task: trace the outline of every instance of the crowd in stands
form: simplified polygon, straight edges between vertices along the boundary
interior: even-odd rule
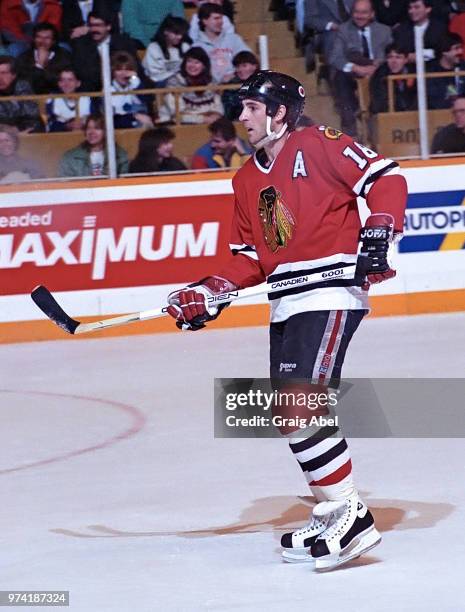
[[[206,124],[211,136],[188,164],[195,168],[234,166],[252,152],[237,136],[232,121],[238,121],[241,109],[236,90],[258,67],[258,59],[236,31],[234,23],[234,4],[229,0],[155,0],[0,0],[0,136],[2,173],[6,173],[15,158],[24,175],[25,162],[17,156],[18,133],[84,131],[84,142],[64,156],[58,174],[66,176],[106,174],[107,168],[102,99],[97,94],[102,89],[101,50],[108,47],[111,61],[111,85],[114,128],[144,128],[137,156],[130,164],[124,151],[117,148],[119,173],[184,170],[186,163],[172,156],[174,133],[169,126],[176,124]],[[455,72],[454,76],[427,79],[427,100],[429,109],[451,109],[454,118],[445,137],[432,145],[438,151],[458,150],[455,142],[462,143],[465,86],[463,49],[465,40],[465,0],[272,0],[271,8],[281,16],[292,16],[308,60],[315,53],[324,59],[318,76],[327,80],[344,132],[357,136],[358,83],[362,78],[369,83],[371,115],[389,111],[387,75],[415,74],[414,32],[422,34],[427,73]],[[408,77],[394,81],[394,111],[417,110],[416,79]],[[185,4],[196,8],[189,22],[186,18]],[[35,94],[51,97],[38,102],[29,97]],[[215,89],[218,84],[235,86],[222,91]],[[30,96],[22,100],[7,100],[8,96]],[[4,154],[9,140],[14,153]],[[31,167],[30,175],[36,177],[41,172]]]

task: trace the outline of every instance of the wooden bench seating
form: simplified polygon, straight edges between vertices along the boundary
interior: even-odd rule
[[[36,160],[47,178],[53,178],[57,176],[58,164],[65,151],[77,146],[84,140],[83,133],[79,131],[70,132],[43,134],[21,134],[19,153],[23,156]],[[188,162],[196,149],[209,140],[210,134],[206,125],[179,125],[170,127],[176,135],[174,143],[174,156]],[[135,158],[142,129],[115,130],[117,143],[127,151],[130,160]],[[236,129],[241,137],[245,138],[246,134],[241,124],[236,124]]]

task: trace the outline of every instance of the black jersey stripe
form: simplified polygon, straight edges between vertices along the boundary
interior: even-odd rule
[[[366,187],[385,174],[391,170],[399,166],[398,162],[391,162],[390,164],[371,174],[367,178],[360,190],[359,194],[361,197],[365,197],[365,191]]]
[[[289,445],[293,453],[298,453],[307,450],[320,443],[321,441],[330,437],[337,433],[339,431],[338,427],[331,426],[327,426],[320,429],[317,433],[310,437],[300,442],[294,443],[290,443]]]
[[[303,462],[299,462],[303,471],[313,472],[322,467],[329,464],[333,460],[345,452],[348,448],[347,443],[345,439],[341,439],[335,446],[318,456],[310,460]]]

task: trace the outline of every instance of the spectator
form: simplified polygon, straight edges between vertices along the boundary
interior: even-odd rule
[[[441,21],[431,18],[430,15],[432,8],[431,0],[409,0],[408,7],[409,20],[403,22],[396,27],[393,31],[394,40],[399,45],[409,51],[409,62],[415,62],[415,30],[417,29],[423,34],[424,48],[424,60],[429,61],[435,57],[434,48],[439,40],[447,33],[447,26]]]
[[[2,101],[2,97],[13,96],[29,95],[34,94],[29,83],[23,80],[17,78],[14,58],[7,56],[0,56],[0,122],[4,124],[16,126],[20,132],[44,132],[44,127],[40,115],[38,106],[35,102],[27,100],[7,101]]]
[[[388,112],[388,87],[387,76],[411,73],[415,73],[415,66],[408,63],[408,51],[395,43],[386,46],[386,61],[378,67],[376,71],[370,79],[370,112],[373,114],[384,112]],[[404,80],[396,80],[393,85],[394,97],[394,109],[396,112],[401,111],[417,110],[417,98],[416,83],[415,79],[406,79]]]
[[[82,84],[83,91],[96,91],[101,89],[101,68],[100,51],[103,45],[109,45],[110,54],[120,51],[126,51],[137,59],[137,48],[133,40],[124,34],[112,34],[111,17],[108,13],[92,11],[88,17],[88,34],[71,40],[73,63],[77,71],[77,75]],[[138,65],[139,77],[144,78],[143,69]]]
[[[4,40],[8,45],[8,54],[15,57],[18,56],[29,48],[32,41],[33,28],[36,24],[46,22],[52,24],[60,33],[61,29],[62,8],[59,0],[1,0],[0,5],[0,32]]]
[[[408,19],[408,0],[373,0],[373,5],[377,21],[390,27],[395,27],[400,23]]]
[[[185,92],[179,95],[179,110],[182,123],[193,124],[210,123],[223,115],[224,111],[220,95],[204,87],[211,84],[210,60],[206,52],[201,47],[192,47],[185,53],[181,66],[180,73],[168,81],[168,87],[199,87],[198,90]],[[176,118],[176,109],[175,98],[173,94],[167,94],[162,105],[159,110],[158,123],[174,122]]]
[[[20,55],[17,60],[17,66],[18,76],[30,82],[35,93],[39,94],[50,93],[56,91],[57,85],[57,74],[65,67],[71,65],[71,55],[65,50],[58,46],[58,33],[56,29],[52,24],[46,23],[40,23],[34,26],[32,48]]]
[[[153,122],[149,114],[149,108],[152,100],[151,96],[138,96],[131,92],[142,88],[140,79],[137,75],[137,66],[135,60],[130,54],[123,51],[119,51],[111,56],[112,83],[111,90],[122,94],[112,96],[112,104],[114,116],[114,127],[117,128],[153,127]]]
[[[202,5],[198,11],[200,32],[198,37],[194,41],[195,45],[203,48],[209,56],[211,63],[213,80],[217,83],[221,83],[229,81],[234,75],[234,71],[232,63],[232,59],[238,52],[250,49],[239,35],[232,33],[227,33],[223,31],[223,16],[222,9],[217,5],[209,2]]]
[[[119,13],[121,0],[61,0],[63,10],[62,21],[62,35],[64,40],[69,42],[70,40],[87,34],[89,32],[87,23],[88,17],[91,11],[106,12],[111,20],[112,31],[119,34]]]
[[[108,175],[108,167],[105,142],[105,131],[104,120],[101,115],[92,114],[88,116],[84,125],[85,140],[78,146],[65,152],[60,162],[58,173],[60,177],[76,177],[99,176]],[[128,172],[128,158],[126,152],[116,144],[116,162],[118,175]]]
[[[18,182],[37,178],[41,178],[42,174],[38,166],[34,161],[26,159],[18,155],[19,142],[18,131],[15,127],[4,125],[0,125],[0,183],[5,183]]]
[[[58,132],[71,131],[82,129],[87,118],[91,113],[91,98],[82,95],[79,99],[66,97],[49,99],[46,104],[46,113],[48,118],[47,127],[49,132]],[[77,77],[74,69],[69,67],[60,71],[58,78],[58,88],[60,92],[67,94],[74,94],[79,90],[81,83]]]
[[[386,46],[391,42],[391,31],[389,27],[374,21],[374,12],[370,0],[356,0],[353,6],[351,19],[340,26],[337,32],[334,44],[329,57],[329,62],[334,70],[333,85],[336,104],[341,117],[341,130],[352,136],[356,136],[356,116],[359,106],[356,94],[356,78],[371,77],[377,68],[384,59]]]
[[[456,34],[450,34],[439,40],[435,50],[436,56],[440,59],[435,59],[428,63],[427,68],[427,72],[451,72],[455,70],[465,70],[465,64],[463,61],[463,45],[460,36]],[[465,94],[465,78],[456,75],[436,78],[431,78],[427,79],[427,97],[429,109],[439,109],[450,108],[451,102],[456,96]]]
[[[145,54],[142,64],[146,74],[154,84],[155,87],[165,87],[169,78],[173,77],[180,69],[183,56],[190,46],[190,40],[187,35],[188,24],[183,18],[168,16],[162,23],[153,40],[149,45]]]
[[[307,18],[308,26],[320,35],[321,45],[324,57],[327,60],[330,49],[334,43],[335,36],[341,24],[347,21],[350,17],[353,8],[354,0],[342,0],[338,1],[332,0],[307,0],[307,6],[308,16]]]
[[[146,48],[159,28],[164,19],[170,14],[177,17],[184,17],[184,8],[182,0],[123,0],[122,5],[122,10],[123,28],[126,33],[138,42],[140,48]]]
[[[439,130],[434,137],[432,145],[432,153],[460,153],[465,152],[465,96],[459,96],[454,100],[452,107],[452,113],[454,122]]]
[[[254,54],[248,51],[240,51],[233,59],[233,65],[235,69],[235,76],[227,84],[238,84],[239,86],[249,78],[259,67],[258,61]],[[224,113],[226,117],[232,121],[237,121],[242,111],[242,103],[237,94],[238,90],[227,90],[223,92],[222,101],[224,108]]]
[[[172,155],[173,149],[173,142],[175,135],[173,131],[166,127],[162,127],[154,129],[150,129],[143,132],[140,138],[137,155],[131,162],[129,166],[129,172],[134,173],[163,172],[181,171],[187,169],[184,163],[180,160]]]
[[[228,167],[239,168],[246,160],[250,155],[252,151],[249,145],[237,137],[235,126],[229,119],[222,117],[213,122],[208,128],[211,134],[210,140],[198,149],[194,154],[191,165],[192,169],[199,169]]]
[[[220,6],[223,14],[223,28],[225,33],[234,33],[235,31],[233,20],[233,9],[232,5],[228,5],[224,0],[199,0],[195,3],[197,7],[199,7],[209,1]],[[197,39],[200,31],[199,24],[198,12],[192,15],[189,30],[189,35],[192,40]]]

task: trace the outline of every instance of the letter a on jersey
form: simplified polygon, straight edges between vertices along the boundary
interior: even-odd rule
[[[296,154],[293,171],[293,178],[297,178],[299,176],[307,177],[308,175],[306,169],[304,160],[303,155],[301,150],[298,150]]]

